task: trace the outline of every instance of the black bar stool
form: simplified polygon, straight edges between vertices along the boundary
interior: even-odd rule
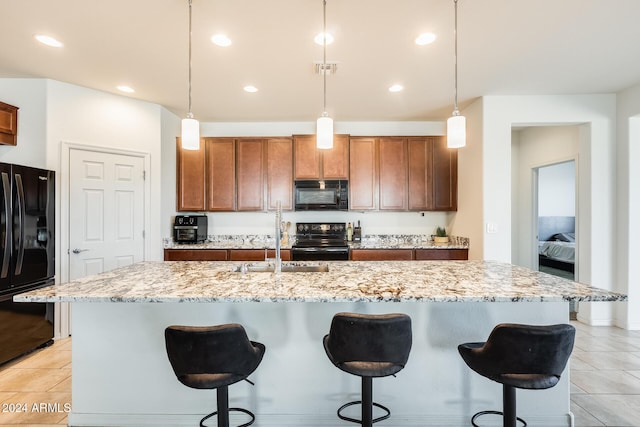
[[[341,406],[337,412],[338,417],[344,420],[360,424],[365,427],[371,427],[373,423],[386,419],[390,417],[390,410],[381,404],[373,402],[372,378],[393,375],[403,369],[408,359],[412,343],[411,318],[404,314],[394,314],[372,315],[352,313],[338,313],[333,318],[329,333],[323,339],[324,347],[327,355],[333,364],[343,371],[361,377],[362,400],[347,403]],[[361,421],[342,415],[341,410],[356,404],[361,404]],[[373,419],[373,405],[385,411],[385,415]]]
[[[229,408],[228,399],[228,386],[244,379],[252,384],[247,378],[259,366],[265,351],[265,345],[249,340],[244,329],[240,324],[226,324],[224,325],[199,327],[191,326],[170,326],[165,329],[165,340],[168,357],[175,374],[179,381],[186,386],[197,389],[217,389],[217,411],[207,415],[200,421],[200,426],[205,427],[203,423],[211,417],[217,414],[218,427],[229,427],[229,411],[237,411],[242,412],[250,416],[252,420],[238,427],[248,427],[255,421],[254,413],[242,408]]]
[[[544,326],[505,324],[496,325],[486,342],[460,344],[458,347],[459,353],[470,368],[479,374],[503,385],[503,412],[495,411],[482,411],[474,414],[471,421],[473,426],[478,427],[475,421],[479,417],[486,414],[503,415],[503,427],[516,427],[516,420],[527,426],[526,422],[516,416],[516,388],[525,389],[549,389],[557,384],[571,354],[575,338],[575,328],[567,324]]]

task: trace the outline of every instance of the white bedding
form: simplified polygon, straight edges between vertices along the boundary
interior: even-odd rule
[[[545,241],[543,242],[539,242],[539,253],[553,259],[571,263],[575,263],[575,242],[549,241]]]

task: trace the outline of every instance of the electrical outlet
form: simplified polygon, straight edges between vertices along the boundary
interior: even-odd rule
[[[497,223],[489,222],[486,225],[486,233],[489,234],[496,234],[498,231],[498,227]]]

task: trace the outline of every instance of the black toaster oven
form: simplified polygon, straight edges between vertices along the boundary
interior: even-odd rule
[[[206,241],[208,232],[208,218],[204,215],[176,215],[174,222],[174,242],[179,243],[197,243]]]

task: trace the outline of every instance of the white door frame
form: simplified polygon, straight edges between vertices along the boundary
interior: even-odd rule
[[[60,193],[60,217],[58,237],[60,250],[59,254],[60,266],[59,283],[69,282],[69,264],[70,260],[69,249],[69,235],[70,231],[69,212],[70,192],[69,188],[70,164],[70,150],[79,150],[143,158],[146,176],[144,182],[144,195],[143,208],[144,212],[143,227],[146,236],[150,226],[150,214],[149,210],[151,190],[150,181],[150,154],[146,152],[119,149],[108,147],[67,142],[61,141],[61,158],[59,178]],[[55,336],[61,338],[69,336],[70,326],[70,308],[69,303],[56,303],[55,314]],[[150,251],[150,239],[144,237],[143,260],[146,260],[146,256]]]

